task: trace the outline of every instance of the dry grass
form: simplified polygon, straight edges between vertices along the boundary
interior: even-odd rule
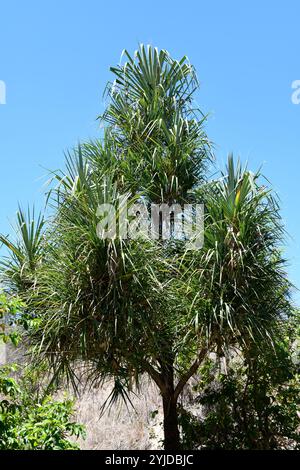
[[[161,399],[157,386],[144,375],[139,392],[131,393],[131,398],[134,408],[129,404],[127,408],[122,400],[101,416],[101,407],[109,395],[111,388],[108,384],[101,388],[96,388],[82,391],[76,399],[76,412],[74,419],[85,426],[87,435],[85,440],[81,439],[78,443],[81,449],[96,450],[122,450],[147,449],[152,450],[161,449],[163,436],[162,427],[162,420]],[[27,360],[23,347],[15,348],[9,344],[3,354],[3,363],[17,363],[25,366]],[[73,398],[74,392],[65,384],[61,384],[60,389],[53,395],[58,399],[63,399],[66,395]],[[13,375],[20,376],[24,367]],[[150,415],[156,410],[158,411],[154,418]]]
[[[110,410],[107,410],[100,418],[101,406],[109,394],[110,390],[109,385],[100,389],[93,389],[82,393],[77,400],[76,411],[76,420],[86,426],[87,436],[85,440],[81,440],[80,445],[81,449],[129,450],[138,449],[157,449],[161,448],[162,430],[161,424],[162,420],[161,407],[161,400],[156,386],[152,384],[145,377],[140,392],[136,395],[132,394],[132,400],[134,407],[127,408],[125,404],[121,402]],[[153,419],[151,416],[152,412],[158,409],[158,413]]]

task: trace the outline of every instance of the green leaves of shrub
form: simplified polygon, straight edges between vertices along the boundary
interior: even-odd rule
[[[51,396],[47,396],[41,399],[32,396],[26,388],[24,383],[20,379],[20,383],[10,375],[17,370],[11,366],[0,367],[0,394],[4,397],[0,402],[0,449],[19,450],[65,450],[78,449],[78,445],[70,440],[71,435],[75,438],[85,437],[85,431],[83,426],[75,422],[72,418],[74,411],[74,402],[68,399],[59,401],[54,400]]]
[[[59,450],[78,449],[78,445],[68,439],[72,436],[78,438],[85,435],[84,427],[71,419],[74,412],[74,401],[67,399],[58,402],[50,396],[40,398],[32,391],[32,384],[21,377],[16,379],[21,367],[14,365],[0,366],[0,450]],[[25,306],[18,298],[9,296],[3,292],[0,292],[0,341],[12,343],[17,346],[21,337],[15,326],[23,323],[21,312]],[[31,373],[31,382],[36,379]]]

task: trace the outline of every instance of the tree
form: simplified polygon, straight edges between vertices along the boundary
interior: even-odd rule
[[[9,285],[19,291],[35,320],[28,333],[37,361],[46,360],[52,368],[52,377],[67,376],[75,385],[78,360],[86,365],[86,379],[99,387],[104,380],[113,379],[115,384],[110,399],[111,404],[120,396],[129,401],[133,383],[138,387],[141,375],[147,373],[159,388],[163,400],[165,449],[178,449],[180,445],[177,402],[185,385],[211,351],[221,352],[233,345],[258,341],[263,337],[271,341],[276,329],[274,325],[291,308],[288,300],[289,286],[283,271],[283,261],[279,252],[275,250],[281,235],[279,214],[273,199],[258,185],[257,178],[249,172],[235,171],[230,157],[228,172],[220,182],[207,183],[206,168],[212,156],[210,143],[203,129],[205,117],[194,105],[193,94],[198,85],[194,69],[185,56],[179,61],[173,60],[167,52],[141,46],[133,58],[125,51],[127,62],[111,69],[117,79],[108,88],[109,105],[100,119],[107,125],[102,140],[83,144],[67,157],[66,171],[56,173],[53,179],[58,183],[50,195],[53,213],[42,238],[38,237],[41,249],[39,262],[29,265],[31,285],[24,289],[16,283],[9,264],[4,266],[4,273]],[[153,204],[182,204],[197,202],[206,203],[205,247],[197,252],[188,250],[185,238],[177,240],[164,240],[161,218],[158,233],[158,241],[146,236],[126,239],[118,233],[110,238],[99,236],[99,205],[108,204],[114,207],[117,222],[124,216],[124,204],[133,209],[136,202],[142,202],[148,208]],[[113,228],[114,221],[107,218],[108,230]],[[2,241],[11,249],[10,241],[2,236]],[[22,227],[31,226],[29,218]]]

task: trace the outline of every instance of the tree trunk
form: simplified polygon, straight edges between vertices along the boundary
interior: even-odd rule
[[[174,396],[174,393],[165,393],[162,398],[163,398],[164,427],[164,450],[176,450],[180,449],[180,438],[178,424],[177,405],[177,401]]]

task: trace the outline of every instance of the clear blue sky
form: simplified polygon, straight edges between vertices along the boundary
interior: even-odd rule
[[[68,0],[11,0],[0,2],[0,80],[4,81],[7,88],[6,105],[0,105],[0,157],[1,161],[0,208],[0,232],[9,233],[8,220],[13,220],[18,201],[40,204],[43,193],[41,177],[45,174],[45,168],[57,168],[63,166],[63,151],[75,145],[80,140],[96,136],[98,132],[96,117],[103,109],[102,94],[105,84],[111,77],[109,66],[118,63],[123,47],[133,51],[140,42],[168,49],[177,59],[186,53],[196,68],[202,85],[197,97],[198,105],[211,115],[207,128],[210,138],[215,142],[219,168],[223,165],[228,152],[233,151],[255,169],[263,163],[263,171],[271,181],[282,201],[282,212],[286,227],[292,238],[288,243],[287,255],[290,261],[290,277],[300,288],[300,230],[299,211],[300,105],[291,104],[292,82],[300,78],[299,35],[300,27],[300,1],[214,1],[190,0],[186,2],[171,0],[134,1]]]

